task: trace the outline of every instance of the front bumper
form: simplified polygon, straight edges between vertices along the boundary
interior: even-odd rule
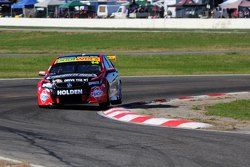
[[[82,92],[78,89],[71,89],[65,90],[59,89],[61,90],[55,90],[46,88],[38,87],[37,97],[38,105],[41,106],[48,106],[60,104],[79,104],[98,103],[96,104],[107,102],[109,97],[108,96],[106,88],[104,84],[100,85],[102,86],[94,86],[87,89],[82,88]]]

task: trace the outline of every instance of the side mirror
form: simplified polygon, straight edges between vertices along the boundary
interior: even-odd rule
[[[45,76],[46,72],[44,71],[39,71],[38,75],[41,76]]]

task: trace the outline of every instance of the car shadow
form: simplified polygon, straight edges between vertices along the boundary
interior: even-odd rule
[[[113,108],[119,107],[123,107],[129,109],[144,109],[161,108],[178,108],[178,106],[171,105],[158,103],[150,104],[146,102],[133,102],[131,103],[127,103],[119,105],[112,105],[108,108],[104,110],[107,110]],[[58,106],[55,108],[53,109],[58,110],[79,110],[93,112],[104,111],[98,105],[78,104],[71,104],[73,105],[67,104],[69,105]]]
[[[101,111],[101,108],[99,106],[93,105],[85,105],[83,104],[77,105],[73,104],[75,105],[68,105],[58,106],[54,109],[59,110],[77,110],[88,111],[92,112]]]

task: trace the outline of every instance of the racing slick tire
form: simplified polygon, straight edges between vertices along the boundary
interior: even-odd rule
[[[113,105],[122,104],[122,99],[120,98],[121,99],[111,101],[112,106]]]
[[[50,109],[57,109],[62,107],[62,105],[60,104],[55,104],[46,106],[38,105],[39,108]]]
[[[46,106],[38,105],[39,108],[49,108]]]
[[[119,98],[116,99],[118,100],[113,100],[112,99],[111,104],[114,105],[122,104],[122,92],[120,87],[119,92]],[[120,86],[121,88],[121,84],[122,84],[120,80]]]
[[[110,102],[108,101],[109,102],[99,103],[99,106],[102,111],[103,110],[108,109],[110,106]]]

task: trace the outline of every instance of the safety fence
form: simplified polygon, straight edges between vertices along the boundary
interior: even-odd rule
[[[123,28],[128,29],[250,29],[250,19],[190,19],[192,18],[186,19],[65,19],[57,18],[59,19],[45,18],[0,18],[0,26],[7,26],[30,27],[50,27],[73,28],[102,28],[119,29]]]

